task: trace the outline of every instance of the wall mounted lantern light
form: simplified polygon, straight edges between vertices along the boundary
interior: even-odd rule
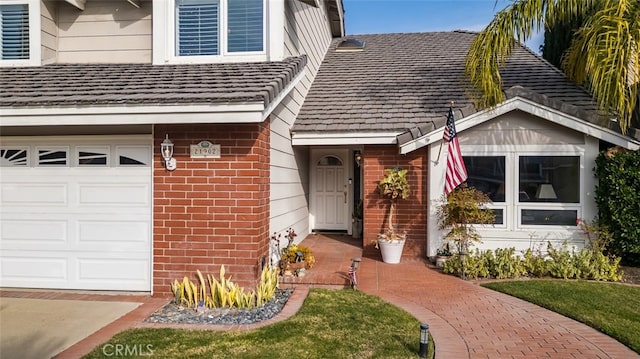
[[[176,170],[177,164],[175,158],[172,157],[174,150],[174,145],[169,138],[167,133],[165,140],[161,144],[161,153],[165,163],[165,168],[170,171]]]
[[[354,153],[354,158],[355,162],[359,168],[361,166],[363,159],[361,152],[358,150],[357,149]]]

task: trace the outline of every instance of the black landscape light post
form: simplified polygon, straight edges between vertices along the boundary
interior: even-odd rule
[[[466,260],[468,253],[466,249],[466,248],[463,247],[460,253],[461,269],[461,276],[463,280],[466,280],[466,275],[465,270]]]
[[[421,358],[426,358],[427,356],[427,351],[429,339],[429,335],[428,333],[429,329],[429,325],[425,323],[420,324],[420,339],[419,354]]]
[[[350,281],[351,281],[351,286],[355,291],[357,284],[356,273],[361,261],[361,258],[352,258],[352,262],[348,272]]]

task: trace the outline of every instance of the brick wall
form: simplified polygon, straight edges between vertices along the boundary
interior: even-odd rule
[[[373,255],[380,252],[373,248],[372,241],[376,239],[378,234],[383,232],[387,225],[387,218],[389,206],[389,202],[381,197],[377,191],[377,183],[385,176],[385,168],[400,167],[408,170],[408,180],[411,187],[411,195],[409,199],[398,201],[396,220],[402,230],[407,230],[407,240],[403,252],[403,256],[413,256],[422,257],[426,256],[427,194],[427,179],[428,171],[426,151],[415,151],[406,155],[399,155],[397,145],[370,145],[363,148],[364,165],[363,192],[364,202],[364,222],[363,247],[367,254]]]
[[[232,275],[232,280],[251,290],[255,285],[262,256],[268,256],[269,234],[269,120],[259,124],[223,125],[157,125],[154,129],[154,167],[153,286],[154,295],[165,296],[170,294],[170,283],[187,275],[194,280],[196,268],[204,274],[209,273],[217,276],[221,265],[225,266],[226,273]],[[221,145],[221,159],[190,159],[190,145],[204,140]],[[177,169],[172,172],[166,171],[159,151],[160,145],[167,133],[174,144],[174,157],[177,161]]]

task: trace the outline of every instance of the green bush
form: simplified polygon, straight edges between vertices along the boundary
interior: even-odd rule
[[[545,277],[550,275],[550,271],[549,267],[550,261],[546,260],[543,255],[539,252],[535,254],[530,248],[524,253],[523,260],[523,264],[526,272],[529,276],[536,277]]]
[[[539,251],[535,253],[529,249],[521,256],[516,255],[515,248],[500,249],[481,251],[477,249],[468,255],[465,262],[465,274],[468,279],[486,278],[505,279],[519,278],[523,276],[536,277],[551,277],[569,279],[581,279],[611,281],[620,281],[623,277],[619,266],[620,258],[611,259],[599,250],[591,248],[585,248],[576,253],[568,249],[566,245],[555,248],[548,242],[547,253],[543,254]],[[461,276],[462,272],[461,257],[457,254],[447,260],[442,269],[444,273]]]
[[[502,249],[499,248],[495,250],[495,259],[493,264],[490,269],[490,271],[493,275],[494,278],[498,279],[517,278],[526,274],[525,267],[521,258],[515,255],[515,248]]]
[[[613,235],[613,239],[609,246],[610,252],[622,257],[625,263],[636,265],[640,264],[640,151],[609,153],[601,152],[596,161],[595,174],[599,183],[596,189],[596,203],[598,208],[600,223],[607,227]]]

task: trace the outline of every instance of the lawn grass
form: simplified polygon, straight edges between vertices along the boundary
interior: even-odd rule
[[[112,358],[116,345],[120,344],[120,348],[136,347],[139,353],[165,358],[358,358],[417,358],[419,349],[419,322],[407,312],[383,301],[376,297],[367,295],[359,291],[312,289],[299,312],[289,319],[261,328],[249,331],[226,332],[167,329],[131,329],[118,334],[109,341],[96,347],[86,358]],[[433,357],[433,348],[431,344],[428,358]]]
[[[528,280],[487,283],[482,286],[514,296],[543,307],[586,324],[614,338],[629,347],[636,352],[640,353],[640,287],[600,282],[553,280]]]

